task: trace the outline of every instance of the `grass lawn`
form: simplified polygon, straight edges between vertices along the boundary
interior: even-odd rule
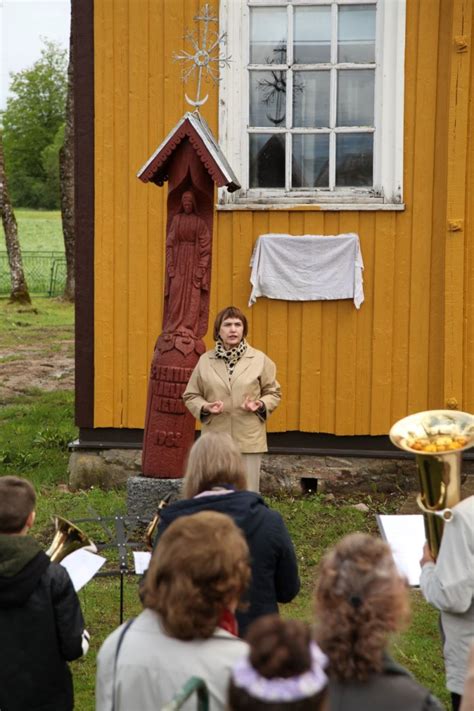
[[[67,487],[68,442],[75,438],[76,432],[73,421],[73,393],[69,390],[55,390],[48,392],[32,388],[20,396],[0,403],[0,475],[15,474],[31,479],[38,493],[37,519],[32,532],[46,549],[53,538],[52,514],[57,514],[72,519],[87,517],[96,512],[104,516],[126,512],[125,490],[107,491],[93,488],[86,491],[72,492]],[[357,530],[376,533],[375,512],[393,513],[401,500],[396,497],[372,496],[330,499],[322,495],[296,497],[282,496],[270,499],[269,503],[280,511],[288,525],[297,553],[302,581],[302,591],[294,602],[283,607],[282,615],[308,620],[312,619],[312,593],[318,562],[324,550],[346,533]],[[72,663],[77,711],[94,711],[95,658],[102,641],[119,624],[120,579],[114,578],[96,578],[79,593],[87,626],[92,636],[91,649],[87,657]],[[437,623],[437,612],[424,602],[418,590],[411,590],[412,623],[409,629],[392,641],[392,651],[395,657],[447,705],[448,699],[444,686],[444,672]],[[3,351],[7,353],[16,342],[24,346],[37,344],[43,330],[49,334],[48,341],[61,338],[62,333],[71,334],[73,306],[58,301],[34,299],[37,313],[15,311],[4,302],[0,302],[0,364]],[[124,618],[139,614],[140,608],[137,593],[137,577],[131,576],[124,580]],[[103,530],[96,525],[84,524],[83,528],[97,543],[104,540]],[[352,505],[361,500],[368,504],[370,512],[361,512]],[[107,565],[115,565],[111,558]]]
[[[64,252],[64,244],[61,221],[61,215],[59,211],[52,211],[32,210],[23,208],[14,209],[18,225],[18,231],[20,244],[22,251],[44,251],[48,252],[55,251]],[[6,252],[5,240],[3,238],[0,242],[0,252]]]
[[[16,346],[29,346],[36,348],[41,342],[48,341],[50,346],[53,340],[59,341],[63,338],[73,337],[74,325],[74,307],[69,303],[56,298],[49,298],[32,294],[32,306],[26,305],[20,308],[16,305],[10,304],[8,296],[0,297],[0,364],[1,362],[1,350]]]

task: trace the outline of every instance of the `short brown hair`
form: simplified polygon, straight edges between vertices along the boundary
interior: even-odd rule
[[[246,469],[239,448],[229,434],[209,432],[199,437],[190,450],[183,485],[183,494],[185,498],[190,498],[217,485],[227,484],[238,490],[243,490],[247,489]]]
[[[243,337],[245,338],[248,333],[248,324],[247,319],[245,315],[239,308],[232,306],[228,306],[222,310],[218,313],[215,319],[213,333],[213,337],[216,342],[219,337],[219,332],[221,328],[222,324],[225,319],[230,318],[238,319],[242,322],[243,326]]]
[[[35,490],[29,481],[25,479],[13,476],[2,476],[0,479],[0,533],[12,534],[13,533],[19,533],[24,527],[28,517],[35,508],[36,500]]]
[[[381,671],[383,655],[390,633],[401,629],[409,618],[409,604],[406,583],[396,569],[390,547],[380,539],[367,534],[355,533],[344,537],[325,555],[320,564],[315,596],[316,626],[316,638],[322,649],[329,658],[331,674],[339,680],[349,680],[366,681],[370,675]]]
[[[243,535],[231,518],[223,514],[206,511],[176,519],[163,533],[154,552],[145,578],[143,600],[144,606],[158,612],[166,632],[173,637],[184,640],[200,638],[205,639],[212,635],[225,608],[238,600],[247,587],[250,575],[248,546]]]

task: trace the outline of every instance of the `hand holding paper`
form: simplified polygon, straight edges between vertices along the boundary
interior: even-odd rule
[[[377,515],[377,520],[382,536],[391,547],[395,563],[400,573],[406,577],[410,586],[419,586],[420,576],[420,556],[426,539],[423,515]]]

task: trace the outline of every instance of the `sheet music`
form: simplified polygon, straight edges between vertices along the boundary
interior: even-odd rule
[[[135,569],[136,574],[143,574],[148,569],[151,557],[151,553],[149,552],[134,551],[133,553]]]
[[[423,553],[423,548],[426,538],[423,515],[376,515],[377,522],[382,536],[392,548],[393,556],[399,572],[406,577],[410,586],[419,586],[421,569],[419,562]]]
[[[73,583],[74,588],[77,592],[87,583],[88,583],[106,562],[107,559],[82,548],[71,553],[62,560],[60,564],[67,569]]]

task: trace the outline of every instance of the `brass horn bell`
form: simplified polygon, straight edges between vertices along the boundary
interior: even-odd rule
[[[431,410],[413,414],[400,420],[393,425],[389,434],[391,440],[398,448],[415,454],[420,486],[420,493],[417,498],[418,505],[423,513],[426,537],[432,554],[435,560],[438,554],[445,523],[449,523],[453,517],[452,508],[461,500],[461,452],[474,445],[474,415],[454,410]]]
[[[86,548],[93,553],[97,553],[97,547],[89,537],[80,529],[76,525],[64,518],[59,516],[54,516],[53,520],[55,524],[55,534],[52,542],[46,553],[50,558],[52,562],[58,563],[71,553],[80,548]]]

